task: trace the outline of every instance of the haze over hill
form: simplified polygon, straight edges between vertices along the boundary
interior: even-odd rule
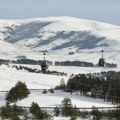
[[[89,61],[93,60],[93,62],[97,61],[98,57],[98,54],[100,57],[100,54],[96,53],[91,54],[89,53],[77,53],[77,51],[80,50],[96,51],[106,50],[110,51],[111,50],[119,50],[120,42],[120,37],[119,35],[120,31],[120,27],[118,26],[108,24],[89,20],[86,20],[69,17],[50,17],[46,18],[35,18],[31,19],[15,20],[0,20],[0,39],[10,43],[24,47],[26,47],[34,51],[41,51],[46,50],[50,52],[58,52],[62,53],[71,52],[75,52],[76,54],[73,56],[66,56],[66,54],[56,57],[54,54],[55,59],[61,58],[61,57],[65,59],[72,60],[77,59]],[[106,53],[105,57],[111,60],[114,60],[119,58],[119,52],[112,52],[110,53]]]

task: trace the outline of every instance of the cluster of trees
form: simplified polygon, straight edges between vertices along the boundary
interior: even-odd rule
[[[51,115],[46,112],[46,111],[41,109],[38,104],[33,102],[31,105],[30,109],[30,113],[31,113],[33,117],[31,118],[38,120],[47,120],[51,118]]]
[[[24,118],[25,118],[27,111],[26,112],[23,108],[16,105],[17,100],[20,100],[27,97],[30,93],[25,83],[23,83],[20,81],[18,81],[14,87],[12,87],[6,95],[5,97],[6,101],[6,105],[1,108],[1,112],[2,120],[4,119],[15,120],[20,120],[20,116],[24,116]],[[14,103],[14,105],[12,106],[10,106],[10,103]]]
[[[18,81],[15,86],[16,87],[12,87],[8,93],[7,93],[5,98],[7,102],[12,103],[13,102],[17,102],[15,101],[20,100],[27,97],[30,93],[25,83],[23,83],[19,81]]]
[[[23,111],[22,107],[18,107],[15,103],[12,107],[8,104],[10,103],[6,103],[6,105],[1,108],[1,114],[2,120],[6,119],[13,120],[20,120],[20,115],[21,117],[24,113],[24,109]]]
[[[32,68],[27,67],[19,65],[20,66],[14,65],[12,67],[17,69],[18,70],[25,70],[29,72],[38,73],[44,73],[42,71],[35,68],[34,69]],[[47,71],[43,74],[49,74],[63,76],[67,76],[67,73],[54,71],[48,71],[50,70]]]
[[[10,61],[11,60],[0,59],[0,65],[4,64],[8,64]]]
[[[106,67],[112,68],[116,68],[117,66],[117,64],[111,63],[106,63]]]
[[[27,67],[19,65],[20,66],[14,65],[12,67],[17,69],[18,70],[25,70],[29,72],[37,73],[41,73],[41,70],[39,70],[35,68],[34,69],[32,68]]]
[[[43,61],[44,60],[36,60],[24,58],[20,58],[18,59],[15,61],[16,60],[12,60],[0,59],[0,64],[7,64],[11,63],[20,64],[26,64],[37,65],[41,65]],[[50,65],[54,64],[50,61],[48,61],[46,62]]]
[[[33,119],[38,120],[46,120],[51,119],[51,115],[47,113],[48,112],[40,108],[38,104],[33,102],[31,105],[31,108],[30,106],[29,111],[26,109],[16,105],[15,103],[13,106],[10,106],[7,102],[6,105],[1,108],[1,115],[2,119],[17,120],[22,120],[20,119],[27,120]]]
[[[77,118],[80,114],[80,113],[79,109],[76,109],[76,106],[73,106],[72,103],[71,99],[67,98],[63,98],[65,99],[63,100],[61,105],[60,108],[60,112],[62,116],[69,117],[70,116],[72,120],[75,119],[73,120],[77,119]]]
[[[42,94],[45,94],[49,93],[47,92],[54,93],[55,92],[53,88],[52,88],[47,91],[45,88],[42,92]]]
[[[94,64],[89,62],[79,61],[66,61],[60,62],[56,61],[55,64],[55,65],[64,66],[75,66],[88,67],[94,67]]]
[[[60,82],[60,85],[58,85],[54,88],[57,90],[63,90],[64,91],[66,87],[66,85],[64,79],[62,78]]]
[[[37,65],[41,65],[43,61],[44,60],[39,60],[27,59],[17,59],[17,61],[12,61],[13,63],[22,64],[26,64]],[[50,65],[54,64],[50,61],[45,61]]]
[[[97,97],[102,98],[107,101],[111,101],[113,103],[120,103],[120,78],[99,78],[88,76],[87,76],[84,74],[79,74],[81,75],[77,75],[69,79],[66,87],[66,91],[71,92],[71,94],[74,92],[78,93],[79,91],[80,95],[88,95],[95,98]]]
[[[66,117],[70,117],[70,120],[77,120],[79,118],[83,119],[87,119],[100,120],[104,118],[104,119],[108,119],[110,120],[114,119],[119,120],[120,118],[120,109],[108,110],[102,111],[104,110],[98,110],[98,109],[94,107],[90,110],[88,111],[84,110],[80,111],[79,108],[78,108],[72,104],[71,99],[67,98],[64,98],[60,105],[55,107],[53,111],[53,112],[50,113],[50,110],[49,113],[45,110],[40,107],[37,103],[32,102],[31,107],[27,109],[22,107],[20,107],[15,104],[12,106],[9,105],[9,103],[5,103],[7,104],[1,108],[0,117],[1,115],[2,119],[17,120],[22,120],[20,119],[29,120],[35,119],[36,120],[53,120],[51,119],[55,116],[59,117],[60,116]]]
[[[55,107],[54,111],[54,115],[57,116],[61,116],[70,117],[70,120],[77,120],[77,118],[86,119],[98,120],[105,119],[111,120],[115,119],[119,120],[120,119],[120,115],[119,112],[120,114],[120,110],[119,108],[115,110],[116,109],[112,110],[105,110],[107,111],[101,110],[97,110],[99,109],[93,106],[91,110],[88,111],[84,110],[80,111],[79,109],[72,105],[71,99],[70,99],[66,97],[65,99],[64,97],[64,99],[59,107]]]
[[[120,114],[120,109],[118,108],[119,109],[109,110],[98,110],[98,108],[93,107],[93,109],[89,112],[87,113],[92,116],[93,120],[99,120],[103,119],[110,120],[116,120],[114,119],[119,120],[120,119],[120,115],[119,112]]]
[[[74,66],[87,67],[94,67],[96,66],[92,63],[83,61],[61,61],[63,62],[56,61],[55,64],[57,66]],[[111,68],[116,68],[117,66],[117,64],[111,63],[105,63],[105,66]],[[98,67],[98,64],[97,65]]]

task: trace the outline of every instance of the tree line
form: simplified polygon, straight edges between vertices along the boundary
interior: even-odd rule
[[[71,92],[71,94],[74,92],[78,93],[78,91],[80,95],[85,95],[90,96],[96,98],[101,98],[105,100],[103,101],[112,101],[110,102],[119,104],[120,102],[120,78],[117,78],[113,77],[115,78],[108,77],[104,78],[104,77],[99,78],[88,76],[84,74],[78,74],[80,75],[76,75],[68,80],[66,87],[66,91]]]
[[[26,98],[30,93],[25,83],[23,83],[19,81],[20,82],[17,82],[15,86],[10,89],[8,93],[7,93],[5,98],[6,100],[6,105],[2,107],[0,111],[0,115],[2,118],[2,120],[6,119],[13,120],[22,120],[20,119],[29,120],[34,120],[32,119],[41,120],[52,120],[55,116],[59,117],[60,116],[66,117],[70,117],[70,120],[77,120],[77,118],[82,118],[82,119],[86,118],[88,119],[92,117],[93,119],[94,120],[101,120],[102,118],[109,119],[111,120],[116,118],[117,119],[119,120],[120,118],[120,111],[119,107],[114,110],[102,111],[101,111],[94,107],[89,111],[83,110],[85,111],[80,111],[74,104],[73,106],[71,99],[66,97],[63,99],[60,105],[55,107],[53,111],[51,113],[46,110],[41,108],[37,103],[33,102],[32,102],[31,106],[27,109],[24,108],[16,105],[16,102],[19,100]],[[61,82],[61,87],[65,85],[64,81],[62,79]],[[52,89],[51,89],[48,91],[52,94],[54,94],[54,90]],[[47,93],[44,89],[42,93],[43,94],[47,94]],[[83,92],[82,94],[86,94],[88,93],[84,92],[85,89],[83,89]],[[82,78],[86,76],[82,75],[81,75]],[[99,83],[99,80],[96,82]],[[11,104],[11,103],[13,103],[12,107]],[[63,87],[62,89],[64,89]],[[92,81],[92,78],[91,79]]]

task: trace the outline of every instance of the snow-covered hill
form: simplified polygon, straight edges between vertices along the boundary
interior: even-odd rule
[[[56,50],[73,47],[77,49],[90,49],[98,47],[105,47],[113,45],[115,45],[120,42],[119,41],[120,37],[119,35],[120,31],[120,27],[104,23],[94,21],[79,19],[68,17],[51,17],[47,18],[30,19],[22,20],[0,20],[0,39],[7,41],[11,43],[15,43],[19,45],[30,47],[31,49],[38,50]]]
[[[98,62],[99,57],[101,57],[101,52],[90,52],[93,51],[109,50],[119,50],[120,42],[120,37],[119,35],[120,31],[120,27],[118,26],[111,25],[94,21],[85,20],[68,17],[51,17],[47,18],[30,19],[20,20],[0,20],[0,58],[12,59],[19,55],[27,55],[28,58],[39,59],[43,59],[43,55],[37,51],[47,50],[49,51],[46,57],[47,60],[54,61],[77,60],[84,61],[88,61],[96,63]],[[29,89],[45,89],[54,88],[55,86],[60,84],[61,79],[65,79],[64,80],[66,84],[70,76],[61,76],[49,75],[37,73],[30,73],[23,70],[19,71],[11,67],[7,67],[4,65],[0,65],[0,91],[8,90],[15,85],[17,81],[21,81],[26,83]],[[37,102],[42,106],[54,106],[59,105],[65,96],[70,97],[72,101],[77,107],[81,107],[104,106],[108,107],[109,106],[113,106],[112,104],[104,102],[102,100],[79,96],[74,95],[72,96],[66,93],[57,92],[51,95],[52,94],[43,95],[37,92],[32,92],[27,98],[22,101],[18,101],[18,105],[29,106],[33,101]],[[111,70],[115,70],[119,71],[119,68],[115,69],[103,68],[93,68],[73,67],[69,66],[69,67],[63,66],[65,67],[57,66],[48,66],[50,71],[56,70],[62,72],[68,73],[68,75],[82,73],[92,73]],[[106,58],[107,62],[111,62],[115,63],[120,64],[119,62],[120,56],[119,51],[115,52],[105,52],[104,57]],[[5,94],[0,93],[0,106],[5,105]],[[70,51],[75,53],[72,55],[68,54]],[[79,50],[83,50],[87,52],[79,52]],[[36,68],[36,66],[31,66],[31,68]],[[41,66],[37,66],[39,70]]]
[[[60,76],[52,75],[37,73],[32,73],[22,70],[16,70],[15,68],[9,67],[5,65],[0,65],[0,91],[4,91],[9,90],[13,87],[15,86],[15,85],[18,81],[25,82],[28,88],[31,89],[49,89],[53,88],[58,85],[60,85],[60,83],[63,78],[66,84],[70,76]],[[78,107],[90,107],[94,106],[99,107],[111,107],[115,106],[108,102],[104,102],[104,100],[102,99],[96,99],[88,97],[77,95],[72,95],[69,93],[67,93],[59,91],[54,91],[56,92],[52,94],[48,92],[48,94],[41,94],[42,91],[38,90],[34,91],[31,91],[31,93],[28,98],[26,98],[17,102],[17,105],[22,106],[30,107],[30,106],[33,101],[38,103],[41,107],[55,107],[56,105],[58,106],[60,105],[62,100],[66,97],[68,97],[72,100],[73,104],[77,106]],[[5,92],[0,92],[0,107],[4,105],[5,105]],[[77,73],[79,69],[80,71],[84,72],[86,71],[84,69],[83,71],[81,67],[81,71],[78,67],[74,68],[71,67],[71,69],[73,69],[73,73]],[[90,69],[85,72],[88,72],[92,72],[95,70],[91,68],[91,71]],[[67,70],[69,74],[69,68],[65,69]],[[37,67],[39,67],[38,65]],[[32,66],[31,67],[32,69]]]
[[[120,42],[120,34],[119,36],[120,30],[120,26],[111,25],[106,23],[96,22],[97,21],[86,20],[68,17],[50,17],[46,18],[41,18],[18,20],[0,20],[0,39],[19,46],[31,48],[29,49],[36,51],[48,50],[51,54],[51,50],[55,54],[51,57],[56,60],[68,60],[78,60],[91,61],[96,63],[98,60],[100,56],[100,54],[96,53],[77,53],[78,50],[98,51],[105,50],[109,51],[112,50],[119,50]],[[110,53],[105,53],[105,57],[108,61],[118,63],[119,56],[119,52],[112,52]],[[75,54],[71,56],[68,55],[68,52],[74,52]],[[62,55],[57,53],[63,53]]]
[[[16,56],[23,55],[24,52],[29,52],[31,51],[25,48],[23,48],[19,46],[13,44],[0,40],[0,59],[12,59]]]

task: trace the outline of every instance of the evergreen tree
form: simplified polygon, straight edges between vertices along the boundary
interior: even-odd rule
[[[93,116],[93,120],[101,120],[101,112],[96,108],[94,106],[91,112],[91,113]]]
[[[73,106],[71,101],[72,100],[68,98],[64,98],[64,100],[62,102],[61,109],[61,113],[62,115],[68,117],[69,116],[72,118],[70,119],[76,120],[79,115],[80,115],[80,111],[75,107],[77,106]]]
[[[1,112],[3,120],[5,118],[9,119],[11,115],[11,108],[7,102],[6,105],[1,108]]]
[[[68,98],[64,98],[63,102],[62,100],[61,110],[62,108],[61,112],[63,116],[67,116],[66,117],[71,115],[72,113],[72,108],[73,108],[71,100]]]
[[[6,103],[6,105],[2,107],[1,111],[3,120],[5,117],[5,119],[16,120],[20,120],[20,116],[23,115],[23,110],[20,106],[19,108],[15,103],[14,106],[10,107],[8,103]]]
[[[47,113],[47,112],[41,109],[38,104],[33,102],[31,105],[30,112],[31,114],[32,112],[32,116],[33,115],[35,119],[39,120],[50,119],[50,115],[48,114]]]
[[[61,90],[65,90],[65,83],[63,77],[60,82],[60,86]]]
[[[25,83],[23,83],[19,81],[15,86],[16,87],[11,88],[9,92],[6,94],[6,98],[5,99],[9,102],[17,102],[15,101],[20,100],[27,97],[29,95],[27,94],[31,94],[30,93]]]
[[[59,107],[56,106],[54,109],[54,114],[55,116],[59,116],[60,115],[60,111]]]

